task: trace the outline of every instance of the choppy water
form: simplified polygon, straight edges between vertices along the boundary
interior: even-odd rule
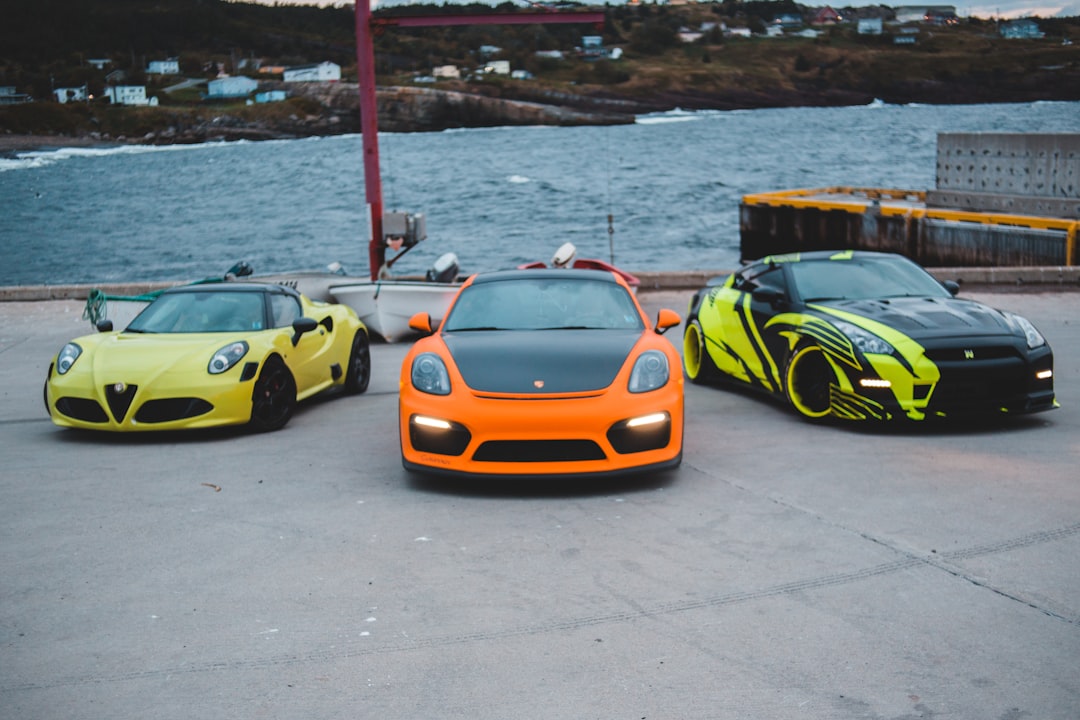
[[[523,127],[380,135],[385,207],[426,213],[429,239],[395,267],[395,273],[422,273],[442,252],[455,251],[465,272],[502,268],[550,256],[563,241],[575,242],[581,256],[611,259],[628,270],[724,269],[738,263],[738,202],[748,192],[837,185],[926,189],[934,187],[936,142],[938,132],[1080,132],[1080,103],[1043,102],[1017,105],[802,108],[652,115],[628,126],[571,128]],[[0,285],[195,279],[222,273],[237,261],[247,261],[258,273],[319,268],[337,260],[353,274],[367,274],[368,213],[364,201],[359,135],[298,140],[163,147],[132,146],[28,153],[0,161]],[[614,233],[609,244],[607,214],[614,215]]]

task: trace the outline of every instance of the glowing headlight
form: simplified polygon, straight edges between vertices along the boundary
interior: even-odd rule
[[[208,372],[213,375],[224,373],[236,364],[247,352],[249,348],[246,342],[238,341],[230,344],[218,350],[212,357],[208,365]]]
[[[650,391],[661,387],[667,383],[669,378],[669,367],[666,355],[656,350],[650,350],[643,353],[636,361],[631,375],[628,388],[630,393],[641,393]]]
[[[878,336],[851,323],[835,319],[830,319],[831,323],[847,336],[862,353],[881,354],[889,355],[894,353],[893,346]]]
[[[439,430],[448,430],[452,427],[449,422],[441,419],[418,415],[413,417],[413,422],[418,425]]]
[[[1027,346],[1032,349],[1046,344],[1046,340],[1039,332],[1030,321],[1023,317],[1012,313],[1003,312],[1004,317],[1012,327],[1025,335]]]
[[[81,347],[74,343],[68,343],[63,347],[58,356],[56,364],[56,369],[59,374],[63,375],[69,370],[82,353]]]
[[[438,395],[450,395],[451,388],[448,373],[444,362],[438,355],[431,353],[422,353],[413,360],[411,371],[411,382],[416,389],[422,392]]]

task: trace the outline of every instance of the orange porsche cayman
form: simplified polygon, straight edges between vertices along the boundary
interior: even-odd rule
[[[400,437],[403,465],[408,470],[465,476],[512,475],[522,476],[609,475],[675,467],[681,462],[683,427],[683,380],[679,353],[661,334],[681,322],[677,312],[661,309],[654,327],[623,279],[605,270],[512,270],[475,275],[465,282],[436,332],[426,314],[413,316],[410,325],[427,335],[416,342],[403,361],[400,380]]]

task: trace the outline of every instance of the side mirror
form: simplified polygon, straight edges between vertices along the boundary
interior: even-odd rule
[[[425,312],[420,312],[411,317],[408,324],[412,330],[428,335],[432,334],[433,330],[430,315]]]
[[[960,290],[960,286],[958,282],[950,280],[947,280],[941,283],[949,293],[954,296],[958,295]]]
[[[305,333],[313,331],[320,325],[314,318],[302,317],[292,322],[294,333],[292,340],[293,347],[297,345],[302,335]]]
[[[681,322],[681,317],[675,311],[668,309],[660,309],[658,313],[655,329],[656,334],[663,334],[672,327],[678,326]]]
[[[103,333],[112,331],[114,327],[112,320],[108,319],[104,319],[96,323],[95,327],[96,327],[98,331]]]

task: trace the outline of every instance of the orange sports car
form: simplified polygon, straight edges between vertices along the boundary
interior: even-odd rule
[[[524,476],[609,475],[675,467],[681,462],[683,427],[683,381],[679,351],[661,334],[682,321],[675,311],[660,310],[654,329],[625,281],[610,271],[556,269],[552,270],[512,270],[475,275],[464,283],[436,332],[425,312],[412,317],[411,328],[427,334],[413,345],[403,362],[400,379],[400,439],[403,464],[407,470],[466,476],[509,475]]]

